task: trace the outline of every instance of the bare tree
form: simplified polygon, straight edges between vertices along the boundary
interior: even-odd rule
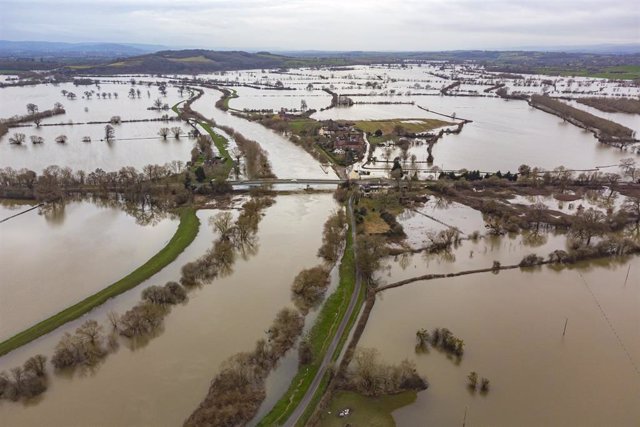
[[[158,132],[159,135],[162,136],[166,141],[168,134],[169,136],[170,130],[170,129],[166,127],[161,127]]]
[[[40,377],[45,375],[46,371],[46,362],[47,358],[39,353],[38,355],[31,357],[24,363],[23,367],[25,371],[32,372],[36,375]]]
[[[636,162],[633,158],[625,158],[620,161],[620,166],[624,174],[630,178],[634,183],[639,176],[640,178],[640,168],[637,167]]]
[[[22,145],[25,141],[27,136],[23,133],[14,133],[12,137],[9,138],[9,140],[10,144],[17,145]]]
[[[44,138],[40,136],[32,135],[31,137],[30,135],[30,139],[32,143],[33,144],[41,144],[44,142]]]
[[[38,106],[32,103],[28,103],[26,106],[28,113],[31,115],[36,114],[34,113],[38,112]]]
[[[605,222],[605,214],[593,208],[588,208],[590,209],[583,210],[577,213],[573,218],[570,231],[572,235],[580,240],[589,246],[592,238],[603,234],[607,231],[607,226]]]
[[[182,134],[182,128],[177,126],[173,127],[172,126],[171,131],[172,133],[176,139],[179,139],[181,134]]]
[[[112,125],[108,124],[105,127],[105,135],[104,140],[107,142],[112,142],[115,138],[115,130]]]
[[[65,135],[60,135],[55,138],[55,142],[61,144],[65,144],[67,141],[67,136]]]

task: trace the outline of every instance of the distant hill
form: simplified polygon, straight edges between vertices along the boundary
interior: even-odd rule
[[[80,73],[95,74],[150,73],[171,74],[188,74],[247,69],[289,68],[318,65],[348,65],[355,62],[347,58],[298,58],[266,52],[250,53],[242,51],[216,51],[197,49],[171,50],[156,52],[151,54],[129,57],[93,65],[80,65],[67,67]]]
[[[0,41],[0,70],[22,72],[33,70],[49,70],[56,73],[63,72],[74,74],[194,74],[233,70],[313,67],[334,67],[367,64],[385,64],[424,61],[447,61],[459,63],[470,61],[484,65],[488,70],[505,72],[562,75],[576,75],[628,79],[640,79],[640,53],[622,54],[604,54],[556,51],[552,52],[532,51],[488,51],[480,50],[425,52],[382,52],[360,51],[335,52],[317,51],[293,51],[282,53],[231,51],[217,51],[201,49],[173,50],[162,50],[155,52],[140,52],[145,49],[152,50],[157,47],[146,45],[90,43],[78,44],[38,42],[10,42]],[[51,57],[33,55],[44,48]],[[11,51],[15,56],[2,54]]]
[[[67,58],[112,58],[134,56],[150,53],[166,49],[166,47],[158,45],[135,44],[127,43],[72,43],[37,41],[16,41],[0,40],[0,57],[27,58],[32,58],[36,57],[51,60],[59,60]]]

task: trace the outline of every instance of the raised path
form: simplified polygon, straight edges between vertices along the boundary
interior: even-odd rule
[[[274,178],[272,179],[265,179],[243,180],[233,181],[231,180],[227,182],[232,186],[237,185],[258,185],[281,184],[316,184],[314,185],[323,184],[341,184],[347,181],[346,180],[336,179],[313,179],[279,178]]]
[[[356,282],[348,307],[320,365],[315,377],[298,405],[284,425],[288,427],[293,427],[298,423],[313,399],[327,370],[331,363],[335,352],[351,318],[361,291],[362,283],[360,272],[356,263]],[[350,198],[348,204],[348,214],[350,218],[353,242],[352,246],[354,254],[354,259],[357,259],[356,252],[356,234],[355,221],[352,208],[352,199]]]

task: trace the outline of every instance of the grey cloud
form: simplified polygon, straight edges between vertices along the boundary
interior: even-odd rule
[[[145,42],[198,47],[260,49],[295,49],[430,50],[510,47],[516,45],[554,45],[608,43],[640,43],[640,7],[635,0],[585,1],[519,0],[323,0],[112,0],[105,2],[82,0],[0,0],[0,38],[18,40],[47,38],[51,40]]]

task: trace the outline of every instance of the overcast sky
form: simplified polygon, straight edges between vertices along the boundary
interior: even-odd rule
[[[616,43],[640,43],[640,0],[634,0],[278,0],[28,0],[0,0],[0,39],[64,41],[68,42],[103,41],[159,44],[176,47],[199,47],[216,49],[323,50],[444,50],[455,49],[572,46]]]

